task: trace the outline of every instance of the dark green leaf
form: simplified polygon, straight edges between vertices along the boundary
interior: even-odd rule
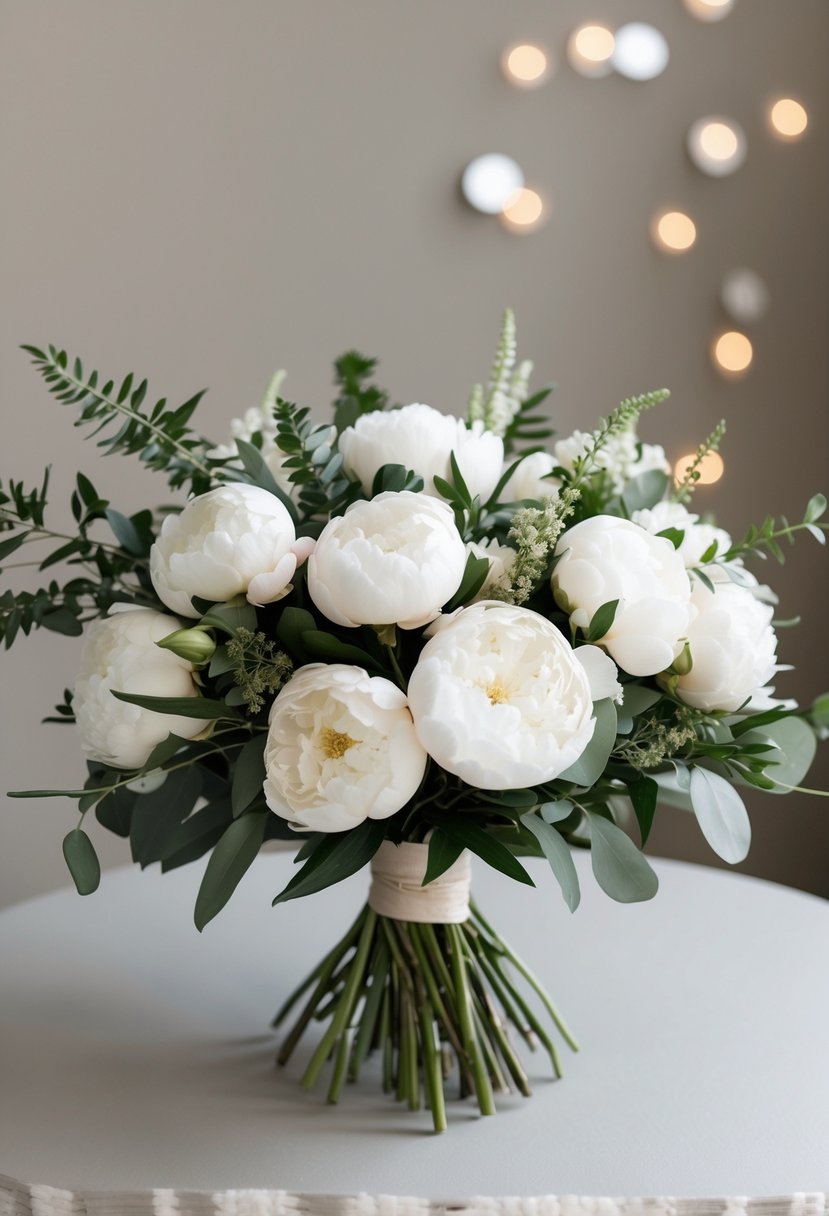
[[[230,601],[211,605],[201,618],[199,624],[206,627],[218,629],[231,636],[235,634],[238,629],[245,628],[253,632],[257,631],[257,620],[255,608],[244,598],[240,596]]]
[[[234,819],[244,812],[256,798],[262,797],[265,776],[264,751],[267,737],[264,732],[245,743],[238,753],[234,768],[231,790],[232,810]]]
[[[637,779],[628,781],[627,788],[639,827],[642,846],[644,848],[651,830],[658,800],[659,788],[657,782],[650,778],[644,776]]]
[[[457,590],[444,607],[444,612],[448,613],[465,604],[475,596],[483,585],[489,572],[490,562],[488,558],[478,558],[471,551],[467,558],[466,564],[461,582]]]
[[[201,791],[201,775],[198,767],[193,765],[170,773],[162,785],[150,793],[139,796],[133,811],[130,832],[132,859],[143,868],[161,859],[181,822],[190,812]]]
[[[335,635],[316,629],[310,629],[302,632],[301,636],[302,642],[312,657],[325,659],[330,662],[349,664],[376,670],[382,670],[374,658],[365,651],[360,648],[341,641]]]
[[[294,522],[299,521],[296,506],[291,499],[278,485],[259,450],[250,443],[237,438],[235,442],[244,468],[252,482],[277,497],[285,506]]]
[[[463,844],[445,833],[439,828],[435,828],[431,833],[428,843],[427,868],[421,885],[425,886],[444,873],[453,865],[464,850]]]
[[[208,862],[197,897],[194,916],[196,927],[200,932],[221,911],[232,895],[240,881],[258,853],[262,843],[269,811],[247,813],[229,825],[215,847]]]
[[[118,700],[160,713],[182,716],[196,719],[213,720],[220,718],[236,718],[240,717],[225,702],[204,698],[199,696],[176,698],[145,696],[112,690],[112,695]]]
[[[29,534],[29,531],[17,533],[0,542],[0,561],[4,560],[17,550],[24,542]]]
[[[489,865],[514,880],[531,886],[535,885],[527,871],[508,848],[483,828],[462,816],[436,813],[434,822],[439,825],[446,834],[478,856]]]
[[[594,643],[602,639],[609,631],[613,624],[618,606],[620,600],[616,599],[607,602],[600,606],[594,614],[590,621],[586,636],[587,642]]]
[[[358,827],[343,833],[326,834],[300,870],[274,900],[275,904],[314,893],[345,879],[368,863],[377,851],[385,836],[384,825],[376,820],[367,819]]]
[[[92,842],[82,829],[76,828],[68,833],[63,841],[63,854],[79,895],[87,895],[97,890],[100,880],[100,864]]]
[[[64,607],[60,607],[44,615],[40,623],[44,627],[52,631],[68,636],[80,636],[82,632],[82,625],[75,615]]]
[[[132,555],[139,556],[144,556],[146,552],[146,543],[131,520],[118,511],[112,508],[107,508],[105,515],[111,529],[122,548]]]

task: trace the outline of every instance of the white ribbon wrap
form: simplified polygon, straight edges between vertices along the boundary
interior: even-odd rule
[[[436,924],[462,923],[468,919],[471,873],[469,853],[465,850],[451,867],[424,887],[422,881],[426,871],[428,844],[406,843],[397,845],[385,840],[371,861],[372,880],[368,898],[369,906],[380,915],[402,921]]]

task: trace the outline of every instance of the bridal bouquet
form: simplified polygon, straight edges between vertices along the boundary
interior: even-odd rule
[[[775,698],[770,683],[778,668],[773,593],[750,573],[745,559],[782,556],[781,543],[803,529],[823,543],[825,498],[812,497],[799,524],[770,517],[739,542],[689,509],[701,462],[723,437],[719,426],[680,480],[672,479],[663,450],[636,438],[639,416],[668,398],[664,389],[626,400],[594,429],[555,440],[540,408],[550,390],[529,393],[530,363],[516,363],[514,320],[507,314],[489,382],[472,390],[465,419],[419,404],[397,407],[371,381],[376,363],[351,352],[337,361],[333,422],[320,422],[281,395],[282,374],[274,378],[262,406],[233,423],[234,442],[219,447],[190,427],[200,394],[178,407],[148,402],[146,381],[108,381],[56,348],[25,347],[49,388],[108,453],[130,453],[188,495],[176,505],[123,515],[79,472],[71,503],[74,530],[56,533],[47,522],[48,471],[39,487],[0,483],[0,564],[25,546],[43,572],[62,565],[68,574],[37,589],[0,594],[0,631],[6,646],[38,626],[82,638],[76,682],[48,721],[76,724],[89,771],[82,788],[19,793],[74,798],[80,820],[64,839],[63,853],[81,895],[98,887],[100,868],[86,825],[92,820],[129,840],[135,862],[169,870],[209,854],[194,912],[200,931],[221,910],[265,842],[297,839],[296,872],[274,903],[312,894],[370,865],[372,881],[366,908],[278,1013],[277,1023],[295,1015],[278,1057],[284,1063],[314,1021],[322,1027],[302,1079],[310,1088],[326,1067],[332,1103],[373,1051],[380,1055],[384,1087],[414,1109],[427,1102],[437,1131],[446,1127],[445,1086],[451,1079],[489,1115],[497,1090],[530,1091],[515,1039],[545,1049],[556,1076],[561,1069],[553,1031],[576,1046],[544,988],[470,900],[469,854],[519,882],[533,884],[521,856],[544,856],[570,910],[580,901],[572,848],[590,848],[597,883],[616,901],[653,897],[658,881],[642,852],[660,802],[691,810],[711,847],[730,863],[746,856],[750,832],[741,787],[781,794],[798,787],[829,724],[829,697],[807,710]]]

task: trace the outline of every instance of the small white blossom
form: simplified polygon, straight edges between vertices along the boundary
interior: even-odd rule
[[[487,601],[464,608],[427,642],[412,673],[407,694],[419,740],[437,763],[474,787],[496,790],[532,786],[556,778],[577,760],[593,736],[592,696],[586,671],[561,633],[545,618],[525,608]]]
[[[625,431],[616,435],[612,435],[597,453],[595,459],[595,467],[606,471],[614,494],[621,494],[629,482],[642,473],[654,470],[670,473],[670,468],[663,449],[660,445],[640,444],[633,431]],[[592,446],[593,435],[576,430],[570,437],[557,441],[554,446],[555,463],[571,474],[574,469],[576,460],[584,456]]]
[[[158,596],[170,609],[187,618],[201,615],[192,605],[191,596],[222,603],[242,593],[255,603],[269,603],[287,594],[298,563],[308,557],[308,541],[297,541],[293,521],[282,501],[266,490],[246,484],[228,484],[191,500],[180,514],[167,516],[150,555],[150,575]]]
[[[483,584],[474,597],[474,601],[489,598],[489,593],[495,586],[508,586],[509,576],[517,556],[516,550],[509,546],[500,544],[495,538],[488,538],[480,542],[469,541],[466,545],[467,552],[480,559],[486,559],[489,563],[489,569]]]
[[[657,503],[653,508],[634,511],[631,520],[655,535],[669,529],[675,529],[685,534],[678,550],[687,568],[697,567],[712,545],[716,544],[716,553],[709,561],[714,560],[729,550],[732,544],[731,536],[722,529],[710,524],[700,523],[699,516],[688,511],[686,507],[679,503],[665,501]]]
[[[453,451],[464,480],[471,494],[486,502],[500,478],[504,457],[503,442],[500,437],[485,429],[481,419],[468,426],[461,418],[443,414],[426,404],[414,403],[401,409],[371,412],[362,416],[341,434],[339,444],[346,472],[359,479],[365,493],[370,495],[376,472],[386,464],[398,464],[422,476],[425,494],[440,497],[432,481],[436,475],[452,482],[450,455]]]
[[[666,669],[682,650],[691,614],[691,583],[682,558],[668,539],[655,536],[636,524],[614,516],[601,515],[589,518],[563,532],[556,547],[557,562],[551,579],[556,602],[570,615],[571,625],[586,632],[596,611],[608,602],[619,600],[611,629],[599,641],[623,670],[635,676],[650,676]]]
[[[115,768],[136,769],[144,765],[154,747],[172,733],[187,739],[194,738],[207,728],[204,720],[160,713],[120,701],[111,694],[113,690],[137,695],[183,698],[199,695],[192,677],[192,664],[155,644],[180,627],[175,618],[149,608],[135,608],[115,612],[109,617],[91,622],[84,635],[74,693],[73,707],[84,753]]]
[[[308,590],[315,604],[330,621],[348,627],[395,624],[407,629],[420,627],[435,619],[462,582],[467,556],[466,549],[455,524],[453,512],[446,503],[421,494],[406,491],[383,493],[371,500],[353,503],[342,516],[334,517],[326,524],[308,561]]]
[[[299,669],[276,697],[271,708],[265,755],[265,798],[270,809],[300,830],[341,833],[358,825],[367,818],[384,819],[398,812],[418,790],[428,759],[416,736],[404,692],[383,677],[370,677],[363,669],[343,664],[312,664]]]
[[[289,454],[282,452],[276,443],[277,425],[274,416],[274,404],[286,373],[279,371],[272,379],[265,397],[260,406],[247,409],[242,417],[232,419],[230,425],[231,443],[218,445],[207,454],[212,457],[227,460],[235,467],[241,467],[235,439],[251,442],[255,433],[261,436],[261,455],[281,490],[290,496],[297,488],[290,480],[291,469],[284,466]]]

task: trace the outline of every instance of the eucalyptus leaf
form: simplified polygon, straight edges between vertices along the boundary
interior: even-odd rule
[[[232,813],[235,819],[244,812],[256,798],[262,796],[265,776],[264,753],[267,735],[263,732],[244,744],[238,753],[233,771],[231,790]]]
[[[539,809],[539,813],[544,820],[549,824],[553,824],[562,821],[570,816],[574,809],[573,803],[567,799],[544,802]]]
[[[628,734],[633,730],[634,719],[653,707],[663,697],[661,692],[636,683],[630,683],[623,686],[623,700],[622,705],[618,710],[617,732],[621,734]]]
[[[100,864],[92,842],[83,829],[77,828],[68,833],[63,841],[63,854],[79,895],[87,895],[92,893],[98,888],[100,881]]]
[[[660,470],[650,470],[641,474],[628,483],[623,493],[623,503],[628,515],[632,515],[635,511],[652,508],[663,499],[668,486],[668,476]]]
[[[601,815],[588,811],[591,833],[591,858],[594,875],[601,888],[614,900],[625,903],[645,901],[653,898],[658,889],[658,878],[646,859],[633,842],[621,829]]]
[[[740,737],[740,744],[748,744],[765,741],[771,743],[777,750],[769,754],[769,765],[765,774],[774,784],[769,792],[779,794],[789,793],[791,788],[800,785],[806,776],[814,760],[817,748],[817,739],[814,731],[802,718],[791,715],[767,724],[755,731],[747,732]]]
[[[557,829],[534,812],[529,812],[521,817],[521,822],[536,838],[547,860],[560,887],[565,901],[571,912],[575,911],[580,901],[580,887],[570,848]]]
[[[196,900],[194,919],[197,928],[200,932],[222,909],[231,897],[237,886],[258,853],[262,843],[269,811],[261,811],[244,815],[229,825],[214,848],[207,865]]]
[[[696,765],[691,771],[690,786],[691,804],[704,837],[717,855],[730,864],[740,863],[746,856],[750,847],[751,829],[747,812],[739,793],[729,781],[718,774]]]
[[[241,628],[245,628],[255,633],[257,627],[257,619],[254,607],[243,598],[239,596],[230,601],[211,605],[198,622],[202,626],[218,629],[227,634],[232,636]]]
[[[590,787],[602,776],[616,741],[617,729],[617,717],[615,705],[611,699],[607,698],[594,703],[595,728],[592,738],[583,753],[573,765],[560,775],[560,780],[574,783],[583,787]]]

